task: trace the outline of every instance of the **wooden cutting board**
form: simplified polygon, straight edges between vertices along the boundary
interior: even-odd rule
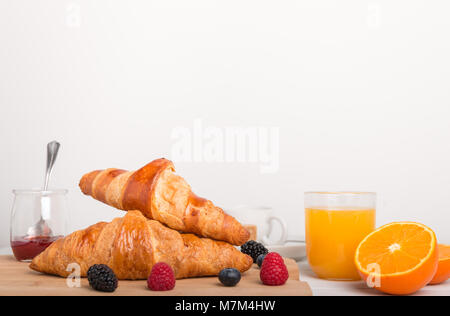
[[[133,281],[119,281],[119,286],[114,293],[102,293],[91,289],[86,278],[81,279],[81,288],[71,288],[67,286],[65,278],[41,274],[28,268],[28,263],[17,262],[13,256],[0,256],[0,296],[15,295],[54,295],[61,296],[72,295],[87,296],[98,295],[130,295],[134,296],[141,295],[153,296],[158,295],[187,296],[311,296],[312,293],[308,283],[299,281],[299,271],[296,262],[291,259],[284,259],[289,271],[290,278],[284,286],[264,286],[259,279],[259,268],[255,265],[242,275],[240,283],[235,287],[226,287],[221,284],[217,277],[208,277],[177,280],[175,288],[171,291],[157,292],[148,290],[145,280]]]

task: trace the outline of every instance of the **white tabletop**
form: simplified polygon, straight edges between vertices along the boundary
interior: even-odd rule
[[[385,295],[374,289],[368,288],[363,281],[330,281],[317,278],[305,260],[298,263],[300,272],[300,279],[309,283],[314,296],[360,296],[381,295]],[[448,280],[442,284],[426,286],[414,294],[416,296],[450,296],[450,280]]]

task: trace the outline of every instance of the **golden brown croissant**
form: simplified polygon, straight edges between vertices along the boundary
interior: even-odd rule
[[[196,234],[200,236],[226,241],[235,245],[241,245],[249,239],[249,233],[238,221],[208,200],[199,197],[192,193],[190,186],[184,179],[174,173],[174,167],[171,161],[162,158],[153,161],[137,171],[131,172],[119,169],[113,169],[97,170],[84,175],[80,181],[79,186],[83,193],[116,208],[124,210],[139,210],[148,218],[160,221],[170,227],[179,231]]]
[[[30,268],[40,272],[67,277],[71,272],[65,271],[70,263],[78,263],[81,268],[81,276],[86,276],[88,268],[94,264],[106,264],[113,270],[119,279],[147,279],[154,264],[158,262],[164,262],[170,265],[173,269],[177,279],[190,277],[218,275],[222,269],[232,267],[244,272],[250,268],[253,262],[252,258],[242,253],[233,246],[227,243],[206,238],[200,238],[192,234],[181,234],[176,231],[166,227],[157,221],[147,219],[138,211],[130,211],[124,217],[114,219],[111,223],[100,222],[91,226],[86,229],[77,231],[56,241],[43,252],[33,259]]]

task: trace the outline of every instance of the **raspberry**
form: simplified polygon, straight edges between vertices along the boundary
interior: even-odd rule
[[[175,285],[175,278],[174,273],[170,265],[163,262],[160,262],[155,264],[152,268],[150,275],[148,278],[147,283],[150,290],[157,291],[165,291],[172,290]]]
[[[281,285],[285,284],[289,277],[288,271],[281,256],[277,253],[272,252],[266,255],[262,264],[260,272],[260,278],[264,285]]]
[[[283,264],[284,264],[284,262],[283,258],[279,254],[275,252],[268,253],[265,257],[263,262],[267,260],[268,263]]]

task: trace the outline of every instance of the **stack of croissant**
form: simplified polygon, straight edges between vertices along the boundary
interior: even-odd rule
[[[78,184],[83,193],[120,210],[128,211],[124,217],[118,218],[109,223],[101,222],[57,240],[43,252],[33,259],[30,268],[40,272],[62,276],[68,276],[71,272],[67,268],[70,263],[78,263],[81,269],[81,276],[86,276],[89,267],[95,264],[105,264],[112,268],[119,279],[147,279],[154,264],[158,262],[165,262],[172,267],[177,279],[190,277],[218,275],[223,268],[235,268],[243,272],[249,269],[253,262],[252,258],[236,249],[233,245],[241,245],[249,239],[249,233],[238,221],[208,200],[195,195],[186,181],[175,172],[172,162],[163,158],[155,160],[136,171],[128,171],[114,168],[93,171],[84,175]]]

